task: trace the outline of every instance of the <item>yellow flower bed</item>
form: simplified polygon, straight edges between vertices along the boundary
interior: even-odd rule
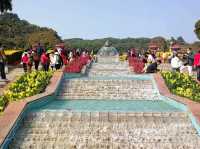
[[[122,54],[124,55],[120,55],[119,58],[120,61],[126,61],[127,59],[127,54]]]
[[[173,53],[170,51],[162,52],[164,51],[160,51],[156,52],[156,57],[163,59],[167,59],[172,56]]]
[[[160,73],[164,79],[166,84],[171,92],[177,95],[181,96],[186,97],[194,101],[200,102],[200,86],[192,77],[187,74],[186,74],[175,72],[164,71]]]
[[[22,49],[5,49],[4,51],[6,56],[11,55],[12,55],[17,52],[22,51]]]

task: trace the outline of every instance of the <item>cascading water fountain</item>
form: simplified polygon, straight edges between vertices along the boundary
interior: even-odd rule
[[[99,58],[99,63],[94,63],[88,73],[88,77],[71,77],[67,74],[64,76],[55,100],[48,104],[34,109],[26,115],[14,139],[9,147],[12,148],[32,148],[85,149],[106,148],[119,149],[124,149],[128,148],[139,149],[196,149],[200,148],[200,139],[186,111],[165,102],[157,90],[152,76],[138,75],[130,75],[127,63],[121,63],[116,61],[117,54],[116,51],[106,50],[110,46],[106,46],[100,53]]]

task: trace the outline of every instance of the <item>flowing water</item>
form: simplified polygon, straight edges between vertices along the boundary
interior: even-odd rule
[[[88,73],[88,77],[76,77],[68,75],[64,76],[55,100],[28,113],[21,124],[13,141],[8,147],[18,149],[36,148],[37,149],[49,149],[53,148],[60,149],[147,149],[200,149],[200,139],[186,112],[162,100],[157,90],[152,76],[135,75],[129,71],[127,63],[116,63],[116,59],[113,63],[106,59],[107,64],[102,62],[105,58],[98,61],[102,63],[93,64]]]

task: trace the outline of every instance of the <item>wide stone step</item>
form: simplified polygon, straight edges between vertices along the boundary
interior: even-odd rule
[[[71,80],[64,80],[62,83],[58,93],[59,99],[115,99],[120,100],[124,99],[137,100],[143,99],[152,100],[159,100],[159,95],[155,89],[153,84],[152,81],[148,80],[115,80],[87,79],[73,79]]]
[[[32,145],[36,145],[31,147],[42,147],[42,146],[47,147],[59,147],[63,145],[63,146],[67,147],[71,145],[78,146],[83,146],[81,145],[90,146],[94,146],[96,144],[106,144],[109,146],[114,146],[112,145],[117,144],[120,146],[124,145],[125,146],[130,144],[131,145],[139,146],[142,144],[147,145],[143,147],[151,147],[157,144],[157,143],[161,143],[166,144],[166,147],[169,147],[169,145],[178,146],[180,147],[181,145],[187,147],[198,147],[200,144],[199,138],[196,134],[192,134],[186,135],[188,134],[170,135],[171,134],[164,135],[150,134],[144,135],[146,134],[138,135],[133,134],[117,133],[92,133],[94,134],[86,133],[82,134],[77,132],[77,133],[66,134],[60,135],[55,134],[51,136],[50,134],[25,134],[18,136],[16,136],[17,140],[16,138],[10,146],[23,148],[25,147],[29,147]]]
[[[64,135],[68,135],[72,133],[77,133],[82,135],[86,133],[91,132],[92,134],[92,130],[95,129],[99,128],[105,128],[105,129],[117,134],[124,133],[124,130],[125,129],[129,130],[129,134],[131,134],[135,136],[147,135],[153,135],[151,134],[158,135],[168,135],[168,134],[170,130],[170,135],[182,134],[183,135],[196,135],[196,131],[190,124],[184,123],[179,124],[180,126],[175,125],[174,127],[171,125],[166,127],[162,126],[158,126],[158,128],[155,127],[153,128],[149,125],[142,126],[134,125],[127,123],[113,124],[107,123],[108,127],[105,127],[106,124],[101,124],[105,126],[102,126],[96,122],[92,123],[94,124],[89,123],[85,123],[85,126],[80,126],[80,124],[70,122],[62,124],[60,123],[55,123],[51,125],[46,125],[46,127],[40,127],[39,124],[43,124],[42,123],[38,123],[38,125],[31,125],[30,123],[25,124],[22,129],[18,132],[21,135],[26,134],[36,135],[41,134],[41,135],[45,134],[50,136],[53,135],[57,135],[61,136]],[[104,133],[103,129],[101,130],[97,133]],[[125,128],[124,129],[119,129],[121,128]],[[76,128],[79,127],[79,129]]]
[[[121,83],[127,83],[125,84],[132,85],[130,84],[135,85],[139,84],[148,85],[152,85],[152,80],[141,80],[137,79],[139,80],[134,79],[130,80],[132,79],[127,80],[127,79],[122,80],[110,79],[90,79],[85,78],[83,79],[75,79],[67,80],[63,80],[62,83],[70,83],[68,84],[72,83],[70,84],[79,83],[84,83],[93,84],[98,83],[111,84],[116,85],[116,84],[120,85],[124,85]]]
[[[90,139],[92,141],[96,140],[94,141],[98,142],[98,138],[100,139],[104,139],[104,137],[109,138],[109,140],[116,141],[116,142],[120,140],[120,139],[128,142],[131,141],[135,143],[154,143],[158,142],[173,143],[180,143],[184,141],[190,141],[194,143],[200,143],[199,136],[198,136],[195,134],[188,134],[190,135],[185,134],[173,135],[168,134],[163,135],[151,134],[140,134],[142,135],[129,134],[121,133],[123,134],[117,133],[111,133],[113,132],[107,133],[97,133],[91,134],[87,133],[83,134],[76,132],[77,133],[59,134],[53,134],[53,132],[49,134],[32,134],[26,135],[28,134],[23,134],[19,136],[16,136],[18,141],[25,142],[29,141],[34,142],[44,142],[48,141],[55,142],[66,142],[73,139],[78,139],[76,140],[80,143],[82,142],[78,141],[79,138],[83,138],[79,140],[83,140],[86,138]]]
[[[108,97],[102,95],[98,96],[89,96],[91,95],[87,96],[89,95],[85,96],[80,96],[72,95],[70,96],[66,94],[60,94],[56,97],[60,100],[70,100],[68,99],[73,100],[105,100],[103,99],[110,100],[160,100],[159,96],[135,96],[135,95],[132,97],[131,97],[127,95],[126,97],[126,95],[122,97],[110,96],[111,95],[107,96]]]
[[[124,76],[128,75],[133,76],[133,73],[130,71],[126,69],[125,70],[123,69],[119,70],[115,70],[109,69],[111,70],[92,70],[88,72],[88,76],[102,76],[100,75],[105,76],[114,76],[112,75],[119,76]]]
[[[114,69],[112,68],[118,69],[122,68],[125,69],[126,67],[126,70],[129,66],[130,65],[126,62],[123,62],[119,63],[108,63],[110,64],[102,63],[92,63],[92,69]]]
[[[35,142],[27,142],[23,144],[16,144],[10,147],[12,148],[19,149],[38,149],[42,148],[55,149],[94,149],[135,149],[198,149],[199,147],[199,143],[192,144],[191,142],[190,144],[184,143],[162,143],[164,142],[158,143],[159,142],[153,143],[125,143],[118,143],[120,142],[114,143],[106,142],[96,143],[92,142],[88,143],[82,143],[78,144],[71,142],[67,143],[69,142],[64,143],[62,142],[57,142],[53,143],[50,141],[46,141],[48,142],[42,142],[35,144],[33,143]],[[86,141],[89,142],[90,140]],[[95,144],[92,144],[93,143]]]
[[[143,118],[158,118],[156,117],[172,119],[176,120],[187,119],[188,116],[187,113],[183,112],[83,112],[57,111],[45,111],[43,112],[32,112],[26,116],[25,120],[31,120],[29,121],[35,120],[33,121],[42,120],[56,120],[60,121],[62,118],[63,120],[68,119],[74,117],[82,117],[81,121],[88,121],[88,119],[96,118],[98,120],[104,119],[106,117],[109,122],[114,120],[118,120],[123,119],[127,121],[132,121],[132,119]]]
[[[133,147],[138,148],[143,146],[145,148],[164,147],[168,148],[179,147],[189,147],[194,148],[200,145],[200,138],[197,134],[197,131],[193,127],[186,112],[154,112],[150,113],[144,112],[83,112],[54,111],[45,111],[43,112],[32,112],[26,116],[18,131],[14,140],[10,145],[11,148],[71,148],[105,148],[115,148],[119,147],[128,148]]]

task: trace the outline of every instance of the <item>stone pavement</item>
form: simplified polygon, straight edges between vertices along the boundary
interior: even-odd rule
[[[24,73],[23,68],[18,67],[20,66],[15,67],[11,67],[10,65],[8,74],[6,74],[7,80],[7,81],[2,80],[1,78],[0,81],[0,94],[1,96],[4,90],[5,90],[9,83],[13,82],[16,78],[20,76]]]

